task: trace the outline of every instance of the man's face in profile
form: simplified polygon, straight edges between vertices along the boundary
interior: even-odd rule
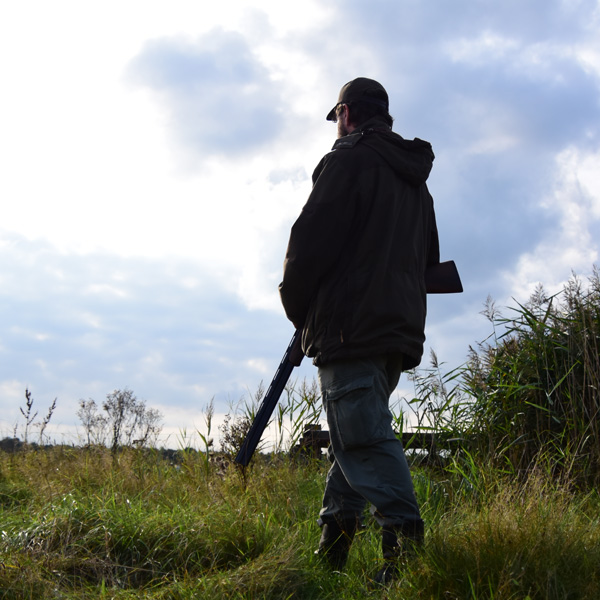
[[[342,104],[338,108],[336,112],[337,120],[337,125],[338,139],[347,135],[351,132],[348,130],[347,121],[348,109],[347,105]]]

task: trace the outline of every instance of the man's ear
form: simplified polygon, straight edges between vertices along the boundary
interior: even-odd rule
[[[343,111],[340,116],[343,120],[344,125],[348,132],[351,133],[355,129],[355,125],[353,123],[351,119],[351,115],[349,106],[345,103],[343,106]]]
[[[350,114],[350,110],[348,105],[343,103],[342,108],[341,118],[344,119],[344,124],[347,125],[349,124]]]

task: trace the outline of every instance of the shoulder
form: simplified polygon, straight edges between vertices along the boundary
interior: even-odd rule
[[[322,158],[316,167],[313,173],[313,184],[322,175],[339,176],[343,172],[353,169],[357,161],[357,155],[352,152],[348,152],[344,150],[333,149]]]
[[[363,132],[358,132],[347,135],[337,139],[332,147],[332,151],[341,150],[345,150],[352,149],[359,143],[363,136]]]
[[[368,129],[355,132],[337,139],[334,143],[330,152],[323,157],[315,169],[313,176],[313,183],[324,172],[335,173],[342,171],[355,173],[368,167],[379,165],[382,161],[381,152],[373,152],[373,145],[370,140],[384,140],[383,135],[399,140],[404,141],[399,135],[390,130]],[[379,149],[385,154],[385,148]],[[381,144],[374,143],[376,148]],[[370,143],[364,143],[368,139]]]

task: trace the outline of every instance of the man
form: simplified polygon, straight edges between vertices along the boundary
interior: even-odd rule
[[[302,328],[302,350],[318,367],[318,374],[331,440],[329,455],[332,465],[327,477],[319,524],[323,529],[318,551],[334,569],[342,569],[367,502],[382,531],[383,567],[375,579],[383,584],[397,576],[399,555],[423,541],[424,529],[403,447],[393,432],[389,399],[398,382],[401,371],[417,366],[422,357],[426,311],[425,266],[439,262],[438,238],[432,199],[425,184],[435,159],[430,144],[418,139],[409,141],[392,132],[388,96],[382,85],[372,79],[357,78],[342,87],[337,103],[326,118],[337,123],[338,140],[315,169],[311,195],[292,228],[284,264],[283,280],[279,288],[284,309],[296,328]]]

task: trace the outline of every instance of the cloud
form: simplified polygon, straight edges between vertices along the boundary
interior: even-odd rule
[[[538,148],[547,142],[562,147],[574,135],[585,135],[589,126],[598,115],[598,79],[590,76],[582,56],[583,48],[596,43],[594,23],[598,23],[597,3],[589,1],[574,3],[537,1],[525,3],[512,1],[499,5],[493,2],[464,0],[453,4],[451,16],[444,2],[433,2],[418,7],[412,2],[392,3],[381,0],[367,5],[356,1],[337,3],[340,10],[340,27],[350,39],[364,39],[372,58],[371,70],[380,75],[390,94],[391,108],[397,119],[397,126],[410,134],[434,137],[444,135],[448,144],[460,140],[471,146],[474,140],[496,130],[489,125],[499,119],[505,133],[523,145],[536,144]],[[348,74],[337,74],[341,81],[356,75],[356,67],[350,64]]]
[[[542,199],[541,204],[542,208],[554,216],[554,225],[543,239],[533,248],[520,256],[514,273],[505,273],[505,286],[520,298],[527,298],[541,282],[551,294],[561,290],[571,271],[589,274],[592,265],[598,261],[600,230],[600,177],[591,165],[597,165],[600,158],[600,152],[592,153],[582,152],[574,148],[568,148],[556,158],[555,188],[552,194]]]
[[[182,37],[157,38],[146,42],[141,51],[130,63],[126,72],[127,79],[134,84],[149,89],[157,95],[168,117],[171,132],[175,139],[199,159],[217,155],[240,156],[264,145],[281,131],[283,121],[281,92],[277,83],[271,80],[269,72],[254,53],[251,46],[241,33],[215,29],[194,40]]]
[[[59,399],[53,424],[73,423],[78,399],[92,397],[98,401],[113,389],[128,387],[151,406],[175,404],[192,412],[215,397],[217,413],[225,411],[229,400],[236,400],[259,384],[266,374],[274,372],[292,333],[292,327],[277,312],[260,310],[250,311],[214,278],[192,260],[123,258],[107,254],[68,255],[58,252],[48,243],[27,241],[19,236],[4,234],[0,246],[0,311],[8,317],[0,322],[0,390],[10,394],[4,398],[3,421],[19,420],[18,410],[25,387],[29,386],[41,404],[48,394]],[[185,425],[172,422],[168,413],[165,420],[172,427]]]

